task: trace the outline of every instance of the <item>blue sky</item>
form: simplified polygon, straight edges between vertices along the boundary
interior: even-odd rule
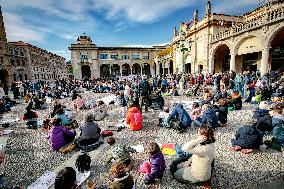
[[[181,21],[189,21],[193,16],[193,11],[198,8],[200,20],[204,15],[206,0],[0,0],[2,8],[5,24],[8,41],[25,41],[65,57],[67,60],[71,58],[68,49],[69,44],[76,42],[77,37],[83,33],[92,37],[94,43],[98,46],[130,46],[153,45],[164,44],[170,42],[174,26],[178,26]],[[262,2],[267,0],[212,0],[213,12],[229,14],[241,14],[257,7]]]

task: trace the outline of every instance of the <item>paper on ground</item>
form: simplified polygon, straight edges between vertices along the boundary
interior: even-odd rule
[[[81,173],[78,171],[76,171],[76,173],[77,185],[80,186],[90,175],[90,171],[82,173]]]
[[[139,153],[143,153],[144,152],[144,148],[143,145],[138,145],[134,146],[129,146],[134,149]]]
[[[50,171],[46,171],[43,175],[30,185],[27,189],[47,189],[49,188],[54,184],[56,175],[55,173]]]

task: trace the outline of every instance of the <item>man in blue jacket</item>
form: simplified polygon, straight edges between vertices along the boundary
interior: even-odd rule
[[[177,104],[173,110],[170,114],[167,121],[168,121],[169,124],[171,120],[176,119],[180,121],[179,128],[179,129],[184,130],[187,128],[189,128],[191,125],[192,121],[189,115],[185,109],[184,109],[182,104]]]
[[[194,125],[199,127],[203,124],[207,124],[209,127],[213,128],[217,128],[219,124],[218,122],[218,118],[214,109],[209,106],[208,104],[204,104],[202,107],[203,111],[201,118],[198,119],[194,121]]]

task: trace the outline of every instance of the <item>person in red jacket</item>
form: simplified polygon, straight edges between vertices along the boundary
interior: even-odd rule
[[[140,130],[142,129],[142,125],[143,117],[141,112],[137,106],[138,105],[132,105],[128,110],[126,117],[126,122],[127,128],[128,126],[131,130],[136,131]]]

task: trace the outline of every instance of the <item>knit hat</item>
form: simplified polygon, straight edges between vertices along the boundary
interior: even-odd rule
[[[86,115],[85,120],[87,122],[93,122],[94,121],[94,117],[93,114],[90,113]]]
[[[144,75],[142,77],[143,80],[147,79],[147,77],[148,76]]]
[[[270,106],[267,101],[261,101],[259,105],[259,109],[270,110]]]

